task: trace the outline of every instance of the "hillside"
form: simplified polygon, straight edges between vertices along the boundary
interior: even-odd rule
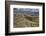
[[[20,27],[38,27],[39,25],[39,16],[33,16],[25,14],[20,13],[16,13],[18,14],[14,15],[14,27],[17,27],[15,28]]]

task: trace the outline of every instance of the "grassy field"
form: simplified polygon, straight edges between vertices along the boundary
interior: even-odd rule
[[[14,15],[14,26],[15,28],[24,27],[38,27],[39,25],[39,16],[33,16],[25,14],[17,13],[15,17]]]

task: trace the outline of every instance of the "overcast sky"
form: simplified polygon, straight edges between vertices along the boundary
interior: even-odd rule
[[[39,16],[39,9],[35,9],[25,8],[14,8],[14,14],[17,13],[24,13],[35,16]]]
[[[35,9],[25,8],[14,8],[14,11],[19,12],[39,12],[39,9]]]

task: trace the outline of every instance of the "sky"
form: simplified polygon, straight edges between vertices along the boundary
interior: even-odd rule
[[[14,9],[14,13],[25,13],[35,16],[39,16],[39,9],[35,9],[25,8],[14,8],[13,11]]]

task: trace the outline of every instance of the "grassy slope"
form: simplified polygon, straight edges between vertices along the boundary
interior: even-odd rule
[[[15,17],[14,15],[14,23],[17,23],[13,25],[16,27],[38,27],[39,23],[39,17],[38,16],[36,17],[35,15],[35,17],[28,15],[26,15],[19,13],[18,14],[17,13]]]

